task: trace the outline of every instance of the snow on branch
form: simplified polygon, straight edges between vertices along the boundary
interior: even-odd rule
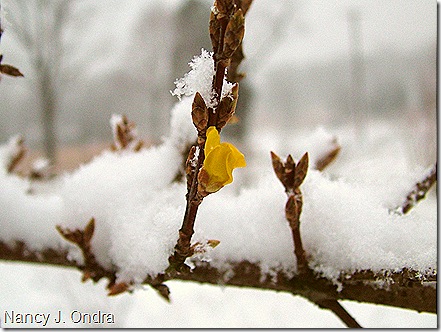
[[[399,213],[406,214],[421,200],[424,199],[430,188],[434,185],[437,180],[437,162],[428,170],[427,174],[423,180],[417,183],[407,196],[405,202],[399,207],[395,210]]]
[[[208,262],[198,262],[190,274],[175,275],[174,279],[219,285],[226,285],[279,291],[307,297],[314,294],[323,298],[338,300],[347,300],[391,306],[423,312],[437,313],[436,275],[422,277],[418,272],[409,270],[404,273],[400,272],[384,272],[374,273],[370,271],[364,271],[348,274],[342,274],[340,280],[343,286],[343,291],[338,291],[336,285],[326,278],[309,279],[294,277],[288,277],[282,272],[278,272],[276,281],[273,275],[267,275],[258,264],[245,261],[240,262],[230,262],[228,271],[217,268]],[[68,250],[59,250],[47,249],[40,251],[32,251],[22,241],[14,244],[7,244],[0,240],[0,260],[6,260],[20,262],[29,262],[68,267],[79,267],[69,257]],[[151,286],[161,284],[169,280],[170,276],[160,275],[157,279],[147,278],[141,282]],[[106,271],[107,278],[115,279],[114,271]],[[120,287],[126,291],[127,287]]]

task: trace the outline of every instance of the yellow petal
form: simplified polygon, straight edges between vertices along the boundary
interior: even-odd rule
[[[220,145],[220,136],[215,126],[212,126],[207,129],[206,134],[207,138],[205,143],[205,147],[204,151],[205,155],[208,155],[212,149],[216,148],[215,147]]]
[[[225,146],[219,145],[213,149],[209,154],[205,157],[204,166],[210,177],[209,182],[218,182],[223,183],[229,179],[229,177],[226,165],[227,155],[230,149],[225,149]]]
[[[211,127],[207,129],[207,138],[204,150],[205,154],[205,158],[203,166],[204,171],[208,174],[208,181],[204,184],[206,192],[213,192],[217,191],[227,184],[231,183],[233,179],[232,173],[235,168],[246,166],[246,162],[242,153],[233,145],[229,143],[220,143],[220,135],[215,127]]]

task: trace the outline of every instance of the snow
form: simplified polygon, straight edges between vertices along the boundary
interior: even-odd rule
[[[213,52],[209,52],[203,49],[201,51],[201,55],[195,56],[189,64],[191,70],[181,78],[175,81],[176,88],[170,93],[174,96],[177,96],[180,101],[182,95],[191,96],[198,92],[200,93],[204,100],[207,107],[215,107],[216,101],[212,87],[212,78],[215,73],[213,57]],[[224,78],[224,82],[222,92],[222,97],[230,95],[233,84],[229,82]]]
[[[431,196],[407,215],[401,216],[390,212],[400,204],[424,172],[422,165],[411,167],[405,152],[405,144],[395,137],[394,124],[383,121],[371,124],[363,136],[363,145],[357,137],[361,134],[344,127],[331,131],[322,127],[288,135],[265,130],[255,131],[249,140],[249,167],[237,172],[235,183],[204,199],[197,217],[193,242],[206,243],[210,240],[221,241],[218,246],[188,260],[193,266],[200,260],[208,260],[230,277],[229,264],[246,260],[261,266],[263,279],[282,271],[291,277],[297,272],[290,229],[284,216],[285,194],[271,167],[269,151],[285,156],[290,152],[297,161],[305,152],[309,153],[311,165],[302,188],[304,202],[301,224],[302,239],[312,267],[324,276],[336,282],[342,270],[348,273],[363,269],[398,271],[406,267],[427,275],[435,268],[437,259],[436,226],[436,201]],[[71,259],[80,259],[78,249],[65,241],[54,231],[57,224],[69,229],[83,228],[91,218],[95,218],[96,228],[91,244],[97,259],[104,267],[117,267],[119,281],[141,283],[147,275],[154,276],[165,271],[177,239],[185,208],[186,183],[174,181],[181,168],[186,149],[196,138],[196,131],[191,120],[191,95],[199,90],[208,105],[213,101],[211,80],[214,73],[212,54],[202,49],[202,54],[192,60],[190,72],[176,82],[175,94],[180,100],[172,110],[169,136],[164,137],[161,144],[135,152],[129,149],[116,152],[105,151],[86,164],[54,181],[51,189],[36,186],[38,191],[32,190],[30,181],[2,170],[0,174],[0,205],[2,212],[0,223],[5,230],[0,236],[3,241],[21,240],[28,244],[30,249],[49,247],[69,247]],[[339,145],[343,152],[325,173],[314,170],[316,162]],[[0,159],[4,166],[16,151],[18,138],[14,138],[0,149]],[[115,127],[124,119],[115,114],[110,121],[115,136]]]
[[[73,258],[79,250],[67,244],[55,231],[56,224],[69,228],[83,228],[93,216],[97,222],[92,245],[98,261],[106,267],[115,266],[119,269],[119,280],[139,283],[147,276],[163,272],[177,239],[185,208],[186,184],[173,181],[181,166],[183,147],[194,141],[195,132],[190,119],[190,98],[185,98],[173,109],[170,136],[164,138],[163,143],[138,152],[124,151],[120,153],[106,151],[75,171],[63,175],[54,189],[46,193],[28,194],[29,181],[2,171],[0,179],[1,226],[6,230],[0,235],[1,240],[20,239],[29,244],[31,249],[62,246],[71,248]],[[285,148],[295,144],[298,150],[293,154],[296,161],[305,150],[310,153],[311,164],[325,153],[324,145],[331,147],[336,138],[348,155],[331,165],[329,173],[309,170],[302,188],[304,199],[301,227],[304,246],[311,258],[311,266],[326,277],[336,280],[341,271],[352,272],[364,269],[398,271],[405,267],[419,271],[424,275],[436,267],[437,256],[436,227],[436,201],[431,195],[404,217],[390,213],[391,208],[400,203],[424,173],[422,167],[412,168],[403,161],[402,150],[390,150],[388,146],[378,146],[375,137],[371,140],[374,159],[367,160],[365,155],[351,151],[351,135],[342,131],[332,134],[321,127],[299,139],[285,142]],[[193,241],[204,243],[208,240],[219,240],[220,244],[203,259],[209,259],[213,265],[228,272],[228,263],[246,260],[260,265],[264,274],[274,275],[279,269],[292,276],[296,271],[291,234],[284,216],[285,192],[271,168],[267,143],[253,148],[258,152],[251,152],[247,185],[239,185],[244,181],[247,169],[237,171],[235,182],[213,195],[206,197],[199,210]],[[5,158],[9,150],[3,146],[0,158]],[[385,140],[384,133],[381,140],[395,144],[392,136]]]
[[[172,304],[167,303],[150,288],[130,294],[123,294],[116,297],[107,297],[104,280],[97,284],[80,282],[81,277],[80,272],[70,269],[8,263],[0,262],[0,272],[2,279],[0,286],[0,309],[19,312],[48,313],[55,317],[60,309],[66,319],[65,328],[92,328],[96,327],[119,328],[329,328],[345,328],[340,320],[330,312],[322,310],[305,299],[285,293],[232,287],[222,288],[218,286],[204,285],[174,281],[167,282],[172,292]],[[384,306],[354,303],[350,301],[342,301],[342,305],[356,318],[362,326],[373,328],[407,328],[411,327],[432,328],[437,326],[437,315],[416,312]],[[115,324],[74,324],[67,317],[74,310],[89,313],[100,311],[115,314]],[[50,320],[49,328],[61,328]],[[22,327],[30,328],[39,326],[29,324]],[[8,327],[1,316],[3,327]],[[29,287],[29,285],[38,285],[38,287]]]

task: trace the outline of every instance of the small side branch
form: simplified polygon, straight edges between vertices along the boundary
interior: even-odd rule
[[[275,153],[271,152],[272,163],[275,173],[285,188],[288,198],[285,208],[285,215],[291,228],[294,245],[294,252],[297,263],[298,278],[306,280],[315,278],[313,271],[309,268],[306,254],[303,247],[300,231],[300,217],[302,210],[303,201],[300,186],[303,182],[306,176],[309,162],[308,153],[305,153],[297,165],[291,155],[288,155],[286,162],[282,162]],[[322,308],[331,310],[350,328],[359,328],[361,327],[338,302],[335,298],[324,298],[322,293],[310,292],[305,297]],[[334,158],[338,151],[330,153],[331,158],[325,158],[329,161],[323,163],[324,167]]]
[[[124,115],[121,116],[117,115],[113,115],[111,119],[111,123],[113,134],[114,142],[111,147],[112,151],[131,150],[137,152],[143,147],[144,142],[138,138],[138,136],[135,123],[128,120],[128,118]]]
[[[315,164],[315,168],[320,171],[323,171],[328,165],[332,163],[340,152],[341,148],[342,147],[338,144],[336,139],[334,139],[332,143],[333,143],[333,147],[329,152],[324,155],[318,160],[317,160]]]
[[[81,251],[84,259],[83,265],[77,266],[83,273],[82,281],[84,282],[90,279],[96,282],[103,278],[107,278],[109,281],[107,288],[109,291],[108,295],[115,295],[128,290],[129,286],[125,283],[116,284],[116,274],[112,271],[108,271],[98,263],[92,251],[91,241],[95,230],[95,219],[91,218],[89,222],[83,230],[79,229],[72,230],[63,228],[57,224],[56,229],[64,239],[76,245]]]
[[[401,212],[404,214],[408,213],[420,200],[424,199],[427,193],[437,180],[437,163],[435,163],[428,173],[426,177],[422,181],[417,183],[412,190],[407,196],[405,201],[401,207],[397,208],[397,212]]]
[[[296,165],[291,155],[288,156],[286,161],[284,164],[275,153],[271,152],[272,163],[275,173],[285,188],[288,199],[285,208],[285,216],[289,223],[292,233],[295,250],[294,251],[297,261],[297,267],[299,275],[305,275],[310,274],[306,254],[303,248],[300,232],[300,217],[302,210],[303,201],[300,186],[303,182],[306,176],[309,162],[308,153],[305,153],[304,155]]]
[[[337,300],[331,299],[325,299],[327,300],[317,301],[316,304],[321,308],[331,310],[347,327],[352,328],[362,328],[362,326],[358,324],[358,323],[341,305]]]

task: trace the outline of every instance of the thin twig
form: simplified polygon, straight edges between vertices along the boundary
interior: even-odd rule
[[[10,143],[11,149],[10,155],[7,166],[7,171],[9,174],[16,173],[18,167],[23,160],[25,156],[26,152],[26,149],[24,144],[24,140],[22,137],[18,136],[11,139]]]
[[[332,163],[340,152],[341,148],[337,143],[335,139],[333,142],[334,146],[330,151],[320,158],[319,159],[315,164],[315,168],[320,171],[322,171],[331,163]]]
[[[212,101],[215,106],[207,108],[203,99],[197,92],[192,106],[192,116],[193,122],[198,132],[198,144],[191,147],[187,162],[187,183],[186,208],[181,229],[179,231],[179,237],[173,254],[169,258],[168,273],[183,272],[188,271],[184,260],[192,254],[191,245],[191,239],[194,232],[194,225],[198,209],[205,195],[199,191],[198,180],[199,174],[205,159],[204,149],[206,137],[206,130],[211,126],[215,126],[219,132],[234,112],[237,95],[238,85],[234,87],[232,92],[234,100],[221,98],[225,72],[233,54],[242,41],[244,20],[241,10],[234,4],[234,0],[215,0],[210,19],[210,35],[212,42],[215,73],[212,82],[214,100]],[[191,162],[195,157],[195,151],[199,151],[195,165]]]
[[[323,300],[314,302],[322,308],[331,310],[334,314],[338,316],[345,325],[350,328],[362,328],[362,326],[358,324],[358,323],[346,310],[337,300],[333,299],[327,299]]]
[[[296,258],[298,271],[299,275],[307,276],[311,274],[308,265],[306,254],[303,248],[300,231],[300,217],[302,210],[303,201],[300,186],[303,182],[307,172],[309,160],[307,152],[304,155],[297,164],[295,162],[291,155],[288,156],[285,164],[275,153],[271,152],[272,163],[276,175],[282,183],[288,198],[285,208],[285,216],[289,223],[292,233],[294,245],[294,253]]]
[[[406,200],[401,207],[397,208],[397,212],[401,212],[404,214],[408,213],[420,200],[424,199],[427,193],[437,180],[437,161],[430,170],[427,175],[422,181],[417,183],[414,187],[412,191],[407,195]]]

